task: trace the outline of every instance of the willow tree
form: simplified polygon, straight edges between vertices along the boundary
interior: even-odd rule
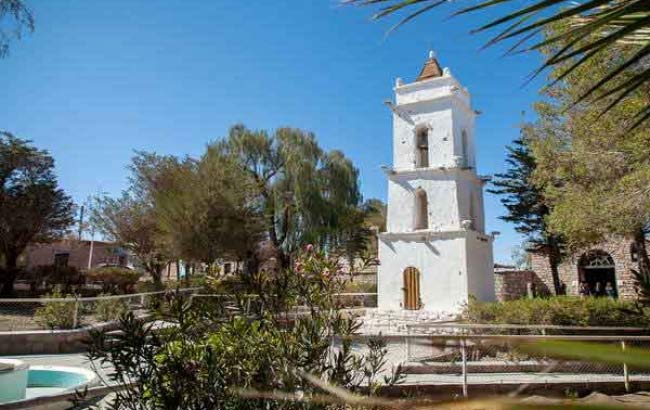
[[[302,245],[312,243],[333,251],[352,237],[345,230],[358,226],[363,219],[356,218],[355,214],[361,202],[358,184],[358,171],[341,151],[326,152],[319,146],[313,133],[291,128],[280,128],[271,135],[265,131],[251,130],[242,125],[236,125],[230,129],[228,137],[211,145],[210,149],[214,149],[237,161],[256,185],[261,211],[263,215],[267,238],[279,254],[281,265],[287,266],[293,253]]]
[[[650,124],[644,123],[629,131],[624,131],[638,121],[640,108],[650,104],[650,85],[642,84],[623,98],[612,95],[597,102],[589,104],[574,104],[576,98],[594,87],[594,80],[638,52],[638,45],[619,45],[597,55],[573,69],[570,74],[565,75],[568,66],[574,65],[575,61],[569,60],[557,67],[550,75],[555,84],[545,90],[545,100],[536,105],[540,120],[533,126],[537,137],[534,146],[534,154],[539,164],[534,179],[545,186],[545,195],[553,206],[548,219],[550,229],[563,235],[571,247],[578,248],[601,241],[614,234],[633,237],[639,254],[639,270],[647,272],[650,265],[645,247],[645,237],[650,217]],[[607,91],[621,86],[647,68],[647,61],[629,67],[620,78],[605,86]],[[563,29],[559,26],[545,34],[550,37]],[[544,51],[550,55],[556,51],[552,47]],[[586,37],[585,42],[594,40]],[[572,47],[580,47],[581,42]]]

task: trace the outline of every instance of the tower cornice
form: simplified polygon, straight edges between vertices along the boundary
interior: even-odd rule
[[[416,241],[420,241],[425,242],[437,239],[450,239],[474,237],[479,240],[488,242],[492,242],[494,238],[490,235],[479,232],[472,229],[464,230],[436,230],[429,229],[425,230],[419,230],[403,232],[385,232],[379,233],[380,240],[393,240]]]
[[[473,182],[484,184],[485,182],[485,177],[480,176],[475,173],[473,168],[469,167],[464,167],[452,166],[450,167],[409,168],[401,168],[403,169],[386,167],[383,169],[389,179],[393,180],[430,179],[436,179],[440,180],[449,179],[460,179],[469,180]]]

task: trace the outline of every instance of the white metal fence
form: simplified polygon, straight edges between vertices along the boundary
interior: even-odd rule
[[[72,329],[84,326],[94,325],[115,320],[125,311],[133,311],[136,315],[148,313],[154,305],[168,294],[175,293],[189,295],[197,292],[200,288],[187,288],[183,289],[121,295],[115,295],[92,297],[79,297],[69,296],[62,298],[6,298],[0,299],[0,331],[23,331],[53,329]]]
[[[215,302],[222,307],[235,313],[242,311],[247,314],[255,305],[259,299],[257,295],[212,294],[198,294],[199,288],[188,288],[184,289],[132,294],[91,297],[39,298],[10,298],[0,299],[0,331],[22,331],[56,329],[72,329],[84,326],[90,326],[115,320],[125,311],[131,311],[138,315],[146,314],[162,299],[168,294],[177,292],[191,297],[194,303],[206,303]],[[342,293],[337,295],[342,305],[351,308],[376,307],[376,293]]]

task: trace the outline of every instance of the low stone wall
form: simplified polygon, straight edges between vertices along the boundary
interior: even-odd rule
[[[98,330],[110,330],[115,327],[115,323],[106,323],[98,326],[67,330],[46,330],[24,331],[0,332],[0,355],[48,354],[77,353],[82,352],[86,350],[85,343],[89,338],[89,332],[91,329]]]
[[[536,276],[535,272],[526,270],[495,270],[495,289],[496,299],[501,302],[526,297],[532,284],[536,282]]]

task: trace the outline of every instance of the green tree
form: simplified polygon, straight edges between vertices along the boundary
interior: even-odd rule
[[[54,171],[54,160],[47,151],[36,149],[29,141],[18,138],[7,132],[0,132],[0,255],[4,261],[2,272],[2,295],[9,295],[13,293],[13,286],[17,273],[17,259],[31,241],[48,241],[63,235],[73,222],[74,208],[72,200],[59,187]]]
[[[187,159],[167,168],[166,186],[156,190],[154,200],[160,226],[171,249],[176,257],[184,260],[212,264],[219,258],[230,258],[242,261],[250,258],[262,236],[263,227],[260,206],[257,196],[257,186],[248,173],[243,170],[233,159],[225,156],[217,149],[209,146],[205,154],[198,160]]]
[[[163,177],[167,174],[163,171],[177,162],[175,158],[140,152],[133,158],[131,168],[130,187],[117,198],[103,196],[96,198],[92,213],[92,223],[105,237],[117,243],[134,254],[142,264],[144,268],[151,276],[156,286],[161,284],[162,271],[170,260],[169,254],[159,222],[155,206],[155,195],[156,189],[162,189],[167,183]]]
[[[241,124],[232,127],[227,138],[212,144],[211,148],[220,151],[224,155],[235,159],[256,184],[261,211],[264,216],[268,239],[280,254],[281,266],[289,266],[290,255],[305,244],[312,243],[334,252],[347,244],[352,235],[342,229],[360,225],[364,221],[356,213],[361,202],[361,197],[358,186],[358,171],[344,154],[339,151],[324,152],[319,146],[313,134],[293,128],[279,128],[271,137],[267,132],[250,130]],[[253,262],[250,268],[256,270]]]
[[[487,46],[512,40],[514,44],[508,53],[536,51],[551,47],[553,51],[545,54],[545,61],[536,74],[551,66],[556,74],[554,82],[590,65],[591,60],[605,58],[620,45],[631,47],[634,51],[611,62],[607,70],[592,73],[587,79],[589,84],[573,97],[572,104],[588,100],[592,102],[601,102],[615,96],[611,105],[600,106],[606,111],[620,103],[624,98],[650,84],[650,64],[646,64],[650,51],[650,8],[646,0],[588,0],[578,3],[569,0],[526,2],[507,0],[484,0],[457,10],[454,15],[483,11],[487,14],[494,8],[508,4],[515,4],[514,9],[508,7],[509,13],[499,14],[492,20],[473,31],[480,32],[495,29],[499,32],[488,42]],[[449,2],[442,0],[344,0],[345,3],[367,6],[381,5],[382,9],[373,16],[377,19],[405,11],[406,15],[395,25],[393,29],[421,15]],[[645,103],[635,107],[635,118],[626,124],[630,130],[650,118],[650,104]],[[538,35],[549,29],[555,31],[553,36]]]
[[[650,85],[645,83],[622,99],[612,96],[596,103],[574,105],[575,97],[592,87],[592,78],[606,73],[638,51],[634,45],[622,45],[595,56],[568,75],[564,75],[567,66],[574,62],[567,61],[552,71],[551,80],[561,80],[545,91],[545,100],[535,106],[540,117],[535,126],[536,139],[533,144],[533,152],[539,164],[533,178],[545,187],[544,194],[552,208],[548,218],[549,229],[562,235],[573,249],[580,248],[609,238],[613,235],[622,235],[634,238],[639,256],[639,270],[647,273],[650,265],[645,245],[645,239],[650,213],[650,191],[648,187],[650,176],[650,124],[643,124],[628,132],[620,132],[629,124],[636,123],[639,108],[650,104]],[[605,88],[615,88],[627,82],[645,69],[643,65],[637,65]],[[546,36],[553,37],[563,29],[559,27],[549,30]],[[544,52],[551,55],[555,50],[551,47]]]
[[[33,15],[23,0],[0,0],[0,58],[6,57],[9,51],[10,42],[14,39],[20,39],[25,32],[33,32],[34,28],[34,19]]]
[[[550,212],[544,196],[544,187],[533,183],[532,177],[537,165],[527,138],[526,133],[531,131],[531,127],[524,127],[521,138],[515,139],[511,145],[506,148],[508,152],[506,162],[510,168],[504,173],[496,174],[492,183],[494,187],[487,191],[501,196],[501,202],[507,210],[507,214],[499,218],[507,222],[513,223],[517,232],[523,234],[531,247],[543,252],[547,255],[552,274],[553,286],[556,295],[563,294],[559,276],[558,267],[561,257],[561,238],[557,235],[549,232],[546,219]]]

